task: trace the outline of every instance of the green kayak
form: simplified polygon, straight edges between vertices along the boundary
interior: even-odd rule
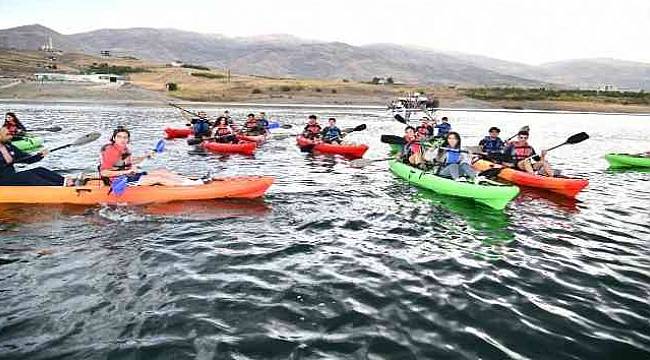
[[[622,168],[645,167],[650,167],[650,157],[646,157],[638,155],[626,154],[616,154],[613,153],[605,155],[605,159],[609,162],[611,168]]]
[[[517,196],[519,192],[519,188],[515,186],[505,185],[497,185],[493,183],[485,184],[476,184],[468,182],[461,182],[434,175],[400,162],[394,160],[389,162],[390,170],[395,174],[413,184],[433,191],[440,194],[473,199],[478,202],[499,210],[503,209],[511,200]]]
[[[390,146],[390,154],[396,154],[401,152],[403,148],[403,145],[397,144],[389,144]]]
[[[35,150],[41,147],[43,143],[43,139],[39,137],[31,136],[26,136],[18,140],[12,141],[12,145],[13,145],[20,150],[25,151],[30,151]]]

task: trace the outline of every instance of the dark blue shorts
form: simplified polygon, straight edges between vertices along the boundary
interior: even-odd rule
[[[147,174],[146,172],[140,172],[142,173],[137,173],[130,175],[127,176],[127,183],[131,184],[134,183],[138,183],[141,177]]]

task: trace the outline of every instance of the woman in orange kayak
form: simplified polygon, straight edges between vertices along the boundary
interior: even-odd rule
[[[220,116],[217,120],[216,125],[213,131],[213,137],[216,142],[223,143],[235,143],[236,137],[231,127],[228,122],[228,119],[224,116]]]
[[[27,131],[26,127],[20,122],[15,113],[11,112],[7,112],[5,116],[5,121],[3,126],[7,128],[9,132],[14,138],[16,140],[24,136]]]
[[[138,169],[136,165],[145,159],[153,156],[153,152],[141,157],[132,157],[131,153],[127,146],[130,140],[130,133],[126,128],[118,127],[113,133],[110,142],[102,147],[101,152],[100,177],[112,179],[121,176],[126,176],[129,184],[146,185],[185,186],[199,185],[205,182],[202,180],[193,180],[163,169],[145,172]]]
[[[541,156],[537,156],[533,147],[528,144],[529,132],[524,130],[518,132],[517,140],[508,143],[504,150],[504,154],[512,159],[508,162],[504,162],[504,165],[512,167],[518,170],[525,171],[529,173],[543,175],[553,177],[555,174],[549,163],[545,160],[546,154],[546,150],[541,151]]]
[[[5,126],[0,127],[0,186],[62,186],[66,182],[64,177],[50,170],[40,167],[18,172],[14,168],[14,163],[21,163],[30,164],[42,160],[48,153],[47,149],[33,155],[33,156],[18,149],[11,144],[13,137],[9,128]]]

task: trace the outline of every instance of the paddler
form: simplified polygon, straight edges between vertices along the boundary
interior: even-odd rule
[[[9,128],[3,125],[0,129],[0,185],[5,186],[62,186],[67,183],[70,184],[70,181],[66,181],[64,177],[55,172],[45,168],[39,167],[19,172],[15,172],[14,163],[32,164],[41,160],[48,154],[48,150],[43,150],[33,156],[18,149],[11,144],[13,137]]]
[[[332,117],[328,119],[328,126],[324,128],[321,132],[321,137],[325,143],[332,143],[334,142],[340,144],[342,140],[342,133],[340,129],[336,125],[336,119]]]
[[[249,113],[247,116],[247,119],[243,127],[243,133],[246,135],[253,136],[264,135],[266,132],[266,127],[261,126],[253,113]]]
[[[503,152],[505,144],[499,136],[500,132],[500,128],[492,126],[489,130],[489,135],[484,137],[478,144],[481,152],[486,153],[485,157],[490,161],[498,163],[502,162],[503,158]]]
[[[321,134],[322,129],[320,125],[318,124],[317,117],[316,115],[310,115],[308,118],[308,122],[306,126],[304,128],[302,135],[306,138],[312,140],[319,138]]]
[[[108,178],[112,181],[117,177],[122,176],[127,176],[128,183],[134,185],[156,185],[158,184],[166,186],[190,186],[203,184],[204,180],[193,180],[164,169],[160,169],[146,172],[140,170],[135,166],[144,160],[153,156],[154,152],[152,151],[141,157],[133,157],[128,147],[130,140],[130,133],[125,127],[119,127],[114,130],[109,143],[105,145],[101,148],[101,153],[100,176]]]
[[[411,126],[407,126],[405,129],[404,139],[406,143],[403,148],[402,152],[399,157],[406,162],[412,166],[419,167],[424,164],[422,153],[422,146],[414,128]]]
[[[543,175],[552,177],[555,173],[546,160],[546,152],[544,149],[541,153],[541,157],[536,155],[534,148],[528,144],[529,132],[524,130],[518,131],[517,140],[508,143],[504,150],[504,154],[509,157],[509,161],[503,163],[513,168],[533,174]]]
[[[439,176],[448,177],[458,181],[461,177],[466,177],[473,181],[476,177],[476,173],[471,166],[471,160],[467,153],[461,151],[461,140],[460,135],[456,132],[452,131],[448,133],[442,146],[439,150],[436,162],[441,164],[441,167],[438,173]]]
[[[260,111],[257,119],[258,125],[261,128],[268,129],[269,125],[269,122],[266,117],[266,113],[262,111],[261,113]]]
[[[433,137],[434,133],[434,128],[429,123],[429,118],[424,116],[421,120],[421,124],[415,129],[415,131],[417,135],[420,140],[425,140],[431,137]]]
[[[233,130],[228,123],[228,119],[224,116],[220,116],[217,120],[216,126],[213,130],[213,137],[216,142],[223,143],[235,143],[236,137]]]
[[[442,117],[441,120],[442,121],[440,124],[436,124],[434,127],[438,129],[438,132],[436,136],[439,137],[446,138],[447,134],[451,131],[451,126],[448,121],[448,117]]]
[[[26,127],[20,122],[16,115],[12,112],[7,112],[5,116],[5,121],[3,126],[7,128],[15,140],[24,136],[27,131]]]
[[[204,137],[209,137],[210,135],[212,125],[205,111],[198,111],[195,117],[191,117],[187,114],[185,112],[181,112],[182,116],[187,120],[187,126],[191,126],[195,137],[199,138]]]

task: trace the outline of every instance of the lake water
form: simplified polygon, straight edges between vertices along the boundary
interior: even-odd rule
[[[531,126],[531,143],[537,150],[563,142],[571,134],[586,130],[592,139],[552,151],[550,159],[564,174],[587,177],[591,184],[573,200],[526,188],[504,211],[494,211],[465,200],[440,196],[415,188],[391,175],[384,161],[359,169],[350,167],[347,159],[300,153],[293,138],[269,141],[253,158],[196,153],[181,140],[168,142],[166,150],[146,167],[164,167],[189,175],[202,175],[210,170],[223,175],[260,174],[277,177],[265,198],[258,201],[211,201],[132,207],[0,206],[0,359],[335,359],[650,359],[650,171],[608,171],[604,153],[650,151],[650,118],[644,116],[449,112],[452,126],[463,135],[463,145],[474,145],[492,125],[499,126],[506,137],[524,125]],[[183,126],[175,109],[77,104],[18,104],[2,105],[3,111],[16,111],[27,125],[62,125],[63,133],[45,135],[48,146],[56,146],[90,131],[102,131],[101,142],[53,153],[39,165],[72,173],[96,168],[99,149],[116,125],[126,125],[132,130],[132,148],[138,153],[154,146],[167,123]],[[402,134],[404,126],[379,109],[274,108],[270,117],[299,128],[309,114],[337,118],[342,127],[368,124],[368,130],[350,135],[351,140],[371,145],[366,158],[385,158],[389,148],[378,141],[381,134]],[[256,108],[231,108],[238,119]]]

